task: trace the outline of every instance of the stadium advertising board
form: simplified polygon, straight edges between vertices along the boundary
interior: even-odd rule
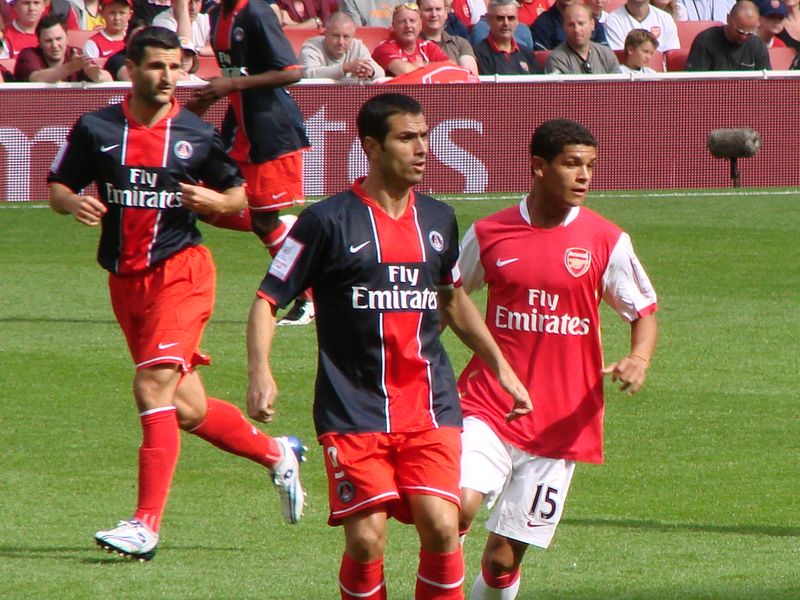
[[[800,139],[787,124],[799,122],[800,79],[775,79],[554,82],[408,86],[352,86],[302,85],[291,88],[303,113],[313,147],[305,156],[306,195],[319,196],[337,192],[366,171],[366,163],[357,138],[354,118],[358,107],[367,97],[383,91],[402,91],[418,98],[425,107],[431,134],[431,160],[421,191],[436,193],[524,192],[529,184],[526,153],[531,130],[543,120],[560,117],[577,119],[590,127],[601,144],[594,189],[649,189],[727,187],[730,183],[727,162],[710,156],[705,145],[710,130],[723,127],[751,127],[760,132],[764,145],[757,156],[740,161],[743,186],[797,186],[798,176],[785,160],[800,153]],[[50,88],[7,86],[0,91],[0,200],[18,202],[46,199],[45,177],[50,163],[73,122],[84,112],[122,99],[125,89],[103,86],[95,88],[64,87]],[[225,104],[219,103],[205,117],[219,124]],[[187,98],[192,90],[181,89],[178,97]]]

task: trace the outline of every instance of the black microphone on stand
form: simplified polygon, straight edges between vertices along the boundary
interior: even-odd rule
[[[730,172],[734,187],[740,187],[740,176],[737,159],[755,156],[761,147],[761,136],[756,130],[746,128],[713,129],[708,135],[707,146],[713,157],[730,159],[731,167]]]

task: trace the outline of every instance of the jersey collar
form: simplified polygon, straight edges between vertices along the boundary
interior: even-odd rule
[[[533,226],[527,205],[527,195],[522,198],[519,206],[520,216],[527,224]],[[580,206],[573,206],[567,214],[562,224],[563,227],[566,227],[578,218],[580,210]]]
[[[135,126],[142,127],[146,127],[138,122],[132,114],[130,107],[130,103],[131,95],[129,94],[122,103],[123,113],[128,122]],[[158,122],[153,124],[151,127],[156,126],[165,120],[168,119],[174,118],[180,110],[180,106],[177,101],[177,99],[173,97],[171,101],[171,108]]]
[[[377,209],[380,213],[385,215],[390,218],[379,204],[367,194],[361,183],[367,178],[363,176],[356,179],[351,186],[351,191],[357,196],[366,204],[371,207]],[[413,207],[415,203],[415,193],[412,187],[409,191],[409,200],[406,208],[401,218],[405,217]]]

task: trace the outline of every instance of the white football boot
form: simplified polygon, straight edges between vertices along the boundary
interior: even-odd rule
[[[302,516],[305,503],[305,493],[300,482],[300,462],[306,461],[305,454],[307,449],[298,438],[292,436],[276,437],[275,439],[282,449],[283,456],[271,469],[272,480],[277,489],[280,498],[282,515],[286,523],[293,524],[298,523]]]
[[[102,548],[110,552],[141,561],[149,561],[155,556],[159,536],[138,520],[123,520],[118,523],[116,528],[108,531],[100,531],[95,534],[95,541]]]

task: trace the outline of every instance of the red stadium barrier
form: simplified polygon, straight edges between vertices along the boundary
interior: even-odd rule
[[[671,78],[663,74],[660,79],[589,81],[566,77],[559,81],[543,78],[533,83],[401,86],[350,86],[302,85],[291,88],[305,117],[313,148],[305,156],[306,194],[316,196],[338,192],[366,170],[366,162],[358,142],[354,120],[358,106],[371,95],[395,90],[417,97],[424,105],[431,130],[431,156],[428,172],[419,189],[436,193],[524,192],[529,186],[527,148],[532,130],[545,119],[565,117],[585,123],[599,139],[600,155],[593,188],[598,190],[726,187],[730,185],[728,163],[711,157],[705,146],[709,130],[724,127],[752,127],[761,133],[763,146],[757,157],[740,160],[743,186],[798,186],[798,174],[791,161],[800,154],[800,139],[791,125],[800,121],[800,79],[778,78],[707,80]],[[0,198],[4,201],[46,200],[45,178],[51,161],[76,117],[87,110],[121,100],[126,90],[104,86],[86,89],[6,85],[0,90]],[[219,103],[206,117],[218,123],[225,105]],[[191,89],[180,89],[179,98],[188,99]]]

